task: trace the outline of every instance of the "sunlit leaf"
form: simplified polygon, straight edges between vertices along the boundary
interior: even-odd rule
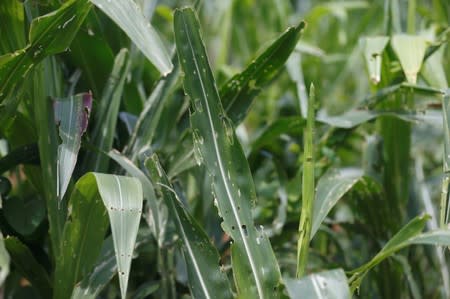
[[[403,34],[396,34],[391,39],[391,43],[392,47],[400,61],[405,75],[408,82],[412,84],[415,84],[417,80],[417,75],[421,69],[422,63],[428,44],[427,40],[423,37],[419,36]]]
[[[375,84],[379,83],[381,79],[382,54],[389,40],[389,38],[385,36],[377,36],[373,37],[366,37],[361,39],[360,43],[362,47],[365,60],[371,81]]]
[[[159,71],[165,76],[170,72],[173,67],[168,54],[159,36],[153,27],[145,19],[142,13],[134,1],[130,0],[115,1],[105,0],[89,0],[94,4],[114,21],[118,24],[121,29],[128,35],[133,42]]]

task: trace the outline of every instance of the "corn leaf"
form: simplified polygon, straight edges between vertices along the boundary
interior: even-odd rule
[[[16,1],[0,1],[0,18],[3,22],[0,22],[0,32],[2,33],[2,37],[0,40],[0,54],[16,51],[15,50],[25,47],[26,43],[25,26],[24,6],[23,3]]]
[[[376,36],[374,37],[365,37],[360,39],[360,44],[362,48],[366,65],[368,70],[370,79],[374,84],[378,84],[381,79],[382,54],[389,40],[389,38],[385,36]]]
[[[404,73],[408,82],[412,84],[416,84],[417,79],[417,75],[421,68],[423,59],[425,55],[425,52],[428,46],[427,41],[424,37],[420,36],[411,35],[403,34],[397,34],[392,37],[391,42],[392,47],[398,58],[401,64]]]
[[[227,118],[221,104],[215,81],[210,68],[201,35],[198,20],[193,10],[189,8],[175,11],[174,25],[175,29],[175,37],[179,59],[185,74],[184,81],[184,87],[191,100],[191,105],[195,111],[191,115],[191,125],[193,130],[195,151],[198,162],[205,163],[206,168],[213,178],[213,187],[220,216],[223,217],[222,227],[226,233],[230,235],[233,240],[232,249],[232,262],[238,293],[244,298],[272,298],[277,297],[280,274],[276,260],[269,241],[262,230],[257,230],[253,222],[251,211],[251,204],[256,198],[253,182],[247,161],[232,126],[231,120]]]
[[[142,186],[139,180],[135,178],[121,177],[115,175],[99,174],[95,174],[98,186],[99,192],[106,207],[109,215],[118,269],[120,288],[122,298],[126,298],[126,293],[128,282],[129,273],[139,225],[141,219],[143,198]]]
[[[77,159],[78,154],[81,144],[81,138],[87,128],[90,112],[92,105],[92,96],[89,94],[79,94],[68,99],[64,99],[60,101],[55,101],[54,105],[55,109],[55,121],[59,128],[59,135],[62,141],[58,147],[57,160],[57,176],[58,180],[57,189],[57,195],[60,200],[63,198],[69,184]]]
[[[300,37],[302,29],[306,26],[304,22],[300,22],[297,26],[289,28],[258,57],[252,63],[247,66],[245,70],[229,79],[220,90],[220,96],[222,100],[222,104],[227,114],[234,123],[238,124],[244,119],[253,100],[259,93],[279,72],[287,60],[294,49]]]
[[[50,280],[48,275],[46,271],[42,265],[37,262],[30,249],[25,245],[16,237],[7,237],[4,241],[5,246],[10,255],[11,261],[19,273],[29,281],[39,292],[43,298],[51,298],[52,290]]]
[[[35,65],[42,61],[45,57],[65,51],[69,47],[71,42],[90,9],[91,5],[87,0],[71,0],[66,2],[57,10],[46,15],[36,18],[31,24],[29,35],[29,44],[24,48],[11,53],[0,56],[0,104],[23,80],[23,79]],[[14,100],[14,97],[9,98]]]
[[[104,91],[94,120],[95,123],[91,137],[92,142],[95,147],[101,151],[108,152],[112,149],[113,141],[116,130],[117,121],[125,80],[129,70],[130,62],[127,49],[122,49],[116,56],[112,70]],[[100,153],[92,153],[85,161],[84,168],[94,171],[105,172],[108,170],[108,157]]]
[[[323,221],[329,212],[344,195],[357,183],[360,178],[361,177],[352,173],[347,173],[344,171],[333,170],[321,177],[317,185],[317,189],[312,219],[312,226],[310,239],[312,239]]]
[[[164,200],[169,209],[169,211],[177,229],[178,234],[181,239],[183,252],[188,271],[190,292],[194,298],[232,298],[231,289],[227,278],[224,272],[219,268],[220,260],[219,254],[210,242],[208,237],[205,232],[188,212],[183,207],[172,187],[165,173],[160,164],[156,155],[152,155],[150,159],[147,160],[146,165],[150,172],[152,180],[160,188]]]
[[[5,245],[5,240],[2,233],[0,231],[0,285],[3,285],[4,282],[9,273],[10,267],[10,256],[7,251]],[[1,198],[1,193],[0,196]]]
[[[288,278],[284,280],[288,294],[291,299],[299,299],[303,298],[314,299],[350,299],[350,292],[345,273],[342,269],[336,269],[312,274],[305,277],[299,280]]]
[[[156,31],[145,19],[142,13],[134,1],[130,0],[115,1],[105,0],[89,0],[94,4],[114,21],[130,38],[133,42],[159,71],[165,76],[171,71],[173,66],[170,60],[170,58],[161,40]]]

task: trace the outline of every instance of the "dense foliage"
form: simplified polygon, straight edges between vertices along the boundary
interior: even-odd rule
[[[450,154],[450,111],[449,70],[450,2],[446,0],[313,1],[227,0],[182,1],[172,0],[1,0],[0,9],[0,281],[3,298],[346,298],[450,298],[450,281],[447,248],[450,244],[449,218]]]

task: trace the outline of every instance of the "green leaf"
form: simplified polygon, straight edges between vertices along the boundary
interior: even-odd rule
[[[277,290],[280,279],[279,269],[269,241],[264,232],[256,229],[253,222],[251,211],[251,204],[256,198],[254,186],[249,167],[240,144],[235,134],[231,121],[226,116],[221,104],[215,81],[208,63],[207,56],[201,36],[198,20],[193,10],[189,8],[176,10],[174,19],[175,37],[179,59],[185,74],[184,81],[184,87],[191,100],[191,105],[195,111],[191,115],[191,125],[193,130],[195,151],[199,162],[204,161],[207,170],[213,178],[213,187],[219,212],[223,220],[222,226],[224,230],[233,240],[232,249],[232,265],[239,296],[246,298],[272,298],[277,297]]]
[[[37,144],[28,144],[23,146],[18,147],[11,151],[5,156],[0,159],[0,174],[3,173],[20,164],[39,164],[39,153]]]
[[[370,260],[370,261],[354,270],[350,271],[353,275],[349,280],[352,292],[358,288],[367,272],[385,259],[391,256],[401,249],[412,244],[417,244],[421,240],[424,242],[429,242],[433,240],[437,246],[437,241],[441,236],[444,240],[446,237],[439,234],[434,238],[427,235],[419,237],[418,241],[413,241],[418,236],[425,226],[426,222],[429,218],[428,214],[423,216],[419,216],[413,219],[396,233],[386,244],[377,255]]]
[[[181,239],[183,252],[188,271],[189,279],[189,287],[194,298],[233,298],[228,280],[225,274],[219,266],[220,262],[220,257],[215,247],[211,244],[208,236],[191,215],[185,210],[162,168],[156,155],[152,155],[150,159],[147,160],[146,165],[150,172],[151,177],[154,184],[158,185],[176,227],[178,234]]]
[[[2,37],[0,40],[0,54],[11,52],[21,48],[25,47],[26,43],[25,27],[25,23],[24,6],[22,2],[16,1],[0,1],[0,18],[3,22],[0,22],[0,32],[2,32]]]
[[[305,125],[305,120],[297,116],[291,117],[281,117],[276,120],[263,129],[259,136],[253,141],[251,146],[253,151],[255,151],[266,145],[273,143],[280,135],[285,134],[294,134],[302,131],[302,129]]]
[[[417,75],[421,69],[422,63],[428,44],[427,40],[421,36],[410,35],[404,34],[397,34],[392,37],[391,42],[392,47],[398,58],[400,62],[404,73],[408,82],[412,84],[416,84],[417,79]]]
[[[59,135],[62,142],[58,147],[57,160],[57,175],[58,179],[57,190],[57,195],[60,201],[64,197],[77,161],[78,154],[81,144],[81,138],[87,128],[92,102],[92,95],[87,93],[85,94],[81,94],[57,101],[54,102],[55,114],[55,121],[59,128]]]
[[[108,222],[105,208],[101,201],[101,196],[105,196],[98,191],[100,186],[103,182],[98,180],[96,174],[88,173],[78,180],[71,195],[69,203],[71,212],[69,220],[65,224],[61,247],[61,251],[56,261],[54,292],[53,298],[58,299],[69,298],[76,283],[91,271],[95,261],[100,252],[104,236],[106,232]],[[113,194],[112,196],[116,197],[120,194]]]
[[[7,237],[4,241],[4,245],[8,251],[11,258],[11,261],[20,274],[24,276],[39,292],[43,298],[51,298],[52,293],[50,280],[48,275],[43,266],[38,263],[29,248],[23,244],[20,240],[15,237]]]
[[[365,37],[360,39],[360,44],[362,47],[364,56],[370,79],[374,84],[378,84],[380,82],[381,78],[382,54],[389,40],[389,38],[385,36],[376,36],[374,37]]]
[[[238,124],[244,119],[253,100],[259,93],[279,72],[287,60],[294,49],[300,37],[302,29],[306,26],[302,20],[297,26],[289,28],[258,57],[252,63],[248,65],[244,71],[232,77],[220,90],[220,96],[222,100],[222,104],[227,114],[234,123]]]
[[[351,172],[346,172],[342,170],[332,170],[321,177],[317,185],[316,197],[314,203],[314,207],[312,219],[312,226],[310,239],[312,239],[323,221],[329,212],[344,195],[357,183],[361,176],[355,174]]]
[[[37,196],[33,197],[34,196],[16,197],[12,196],[2,201],[3,209],[3,215],[12,228],[20,234],[24,236],[29,236],[33,233],[46,217],[45,204],[44,199]]]
[[[173,66],[170,60],[170,58],[161,40],[156,31],[145,19],[142,13],[134,1],[130,0],[115,1],[103,0],[89,0],[94,4],[114,21],[129,37],[133,42],[159,71],[165,76],[172,70]]]
[[[101,151],[105,152],[109,152],[112,148],[114,136],[116,132],[116,125],[126,77],[129,71],[130,65],[131,63],[127,49],[122,49],[116,56],[112,70],[104,91],[94,119],[95,123],[91,136],[92,144]],[[88,169],[93,171],[106,172],[108,169],[109,158],[101,153],[94,153],[94,152],[85,159],[84,169]]]
[[[5,97],[9,96],[14,89],[24,81],[23,79],[35,65],[42,61],[45,57],[65,51],[69,47],[72,40],[85,18],[91,6],[87,0],[71,0],[66,2],[57,10],[46,15],[37,18],[31,23],[29,35],[29,43],[26,47],[15,52],[0,56],[0,105]]]
[[[143,197],[142,186],[139,180],[135,178],[125,177],[120,177],[115,175],[99,174],[95,174],[100,194],[108,212],[110,221],[118,270],[121,293],[122,298],[126,298],[126,294],[131,263],[142,212]]]
[[[351,298],[346,275],[342,269],[336,269],[312,274],[307,276],[300,280],[287,278],[284,280],[288,294],[291,299],[299,299],[303,298],[314,299],[347,299]]]

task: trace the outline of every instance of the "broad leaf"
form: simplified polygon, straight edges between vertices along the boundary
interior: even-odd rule
[[[120,177],[115,175],[99,174],[95,174],[97,181],[100,194],[108,212],[110,221],[118,270],[121,293],[122,298],[126,298],[126,293],[130,268],[138,230],[142,212],[143,195],[142,186],[139,180],[135,178],[125,177]]]
[[[113,1],[107,0],[89,0],[93,3],[114,21],[130,38],[134,43],[150,61],[164,76],[168,74],[173,67],[168,54],[160,38],[155,30],[144,17],[142,13],[134,1],[130,0]]]
[[[2,204],[3,214],[9,225],[20,234],[24,236],[30,236],[40,225],[46,217],[46,210],[44,198],[37,196],[22,196],[18,197],[12,196],[3,200]]]
[[[312,229],[310,238],[312,239],[323,221],[330,211],[343,196],[357,183],[361,175],[357,175],[353,172],[346,172],[342,170],[329,171],[329,172],[321,177],[317,185],[316,197],[314,203],[314,207],[312,219]]]
[[[256,195],[249,167],[240,144],[235,135],[231,120],[227,118],[221,103],[214,78],[208,62],[204,45],[201,36],[199,24],[196,16],[192,9],[186,8],[181,10],[176,10],[174,19],[175,37],[179,59],[185,74],[184,81],[184,87],[191,100],[191,105],[195,111],[191,114],[191,125],[193,130],[195,151],[198,162],[205,163],[206,168],[213,178],[213,188],[219,213],[223,220],[222,226],[225,232],[230,235],[233,240],[232,248],[232,265],[239,296],[247,298],[272,298],[277,297],[280,274],[276,260],[269,241],[264,232],[256,229],[253,222],[251,211],[251,202],[255,201]]]
[[[33,67],[40,62],[47,56],[56,54],[64,51],[69,47],[72,40],[85,18],[91,6],[88,0],[71,0],[66,2],[57,10],[46,15],[36,18],[31,24],[29,35],[29,44],[24,48],[15,52],[0,57],[0,105],[5,97],[9,96],[16,86],[20,84]],[[12,101],[15,98],[11,97]]]
[[[420,36],[401,34],[392,36],[391,43],[393,49],[397,56],[400,62],[407,80],[410,84],[415,84],[417,80],[417,75],[421,68],[423,59],[425,55],[425,52],[428,46],[428,42],[424,37]]]
[[[51,293],[52,293],[50,280],[45,268],[41,265],[37,261],[28,247],[15,237],[8,237],[4,240],[4,244],[10,255],[11,261],[19,273],[29,281],[40,293],[43,298],[51,298]]]
[[[210,242],[209,238],[205,232],[190,214],[185,210],[170,183],[165,173],[160,164],[156,155],[152,155],[150,159],[147,160],[146,165],[150,172],[151,177],[154,184],[159,185],[164,200],[169,209],[170,215],[175,224],[179,236],[183,244],[182,248],[188,271],[190,292],[194,298],[233,298],[228,279],[223,271],[219,266],[220,257],[216,249]]]
[[[54,103],[55,111],[55,121],[59,128],[59,135],[62,141],[58,147],[57,162],[57,175],[58,179],[57,190],[57,195],[60,200],[63,198],[68,186],[77,161],[78,152],[80,148],[82,135],[84,134],[87,128],[92,102],[92,98],[91,94],[78,94],[67,99],[63,99]]]
[[[15,50],[25,47],[26,43],[25,26],[25,21],[24,6],[22,2],[16,1],[0,1],[0,18],[3,22],[0,22],[0,32],[2,33],[2,37],[0,40],[0,54],[16,51]]]
[[[284,279],[287,291],[291,299],[299,299],[303,298],[314,299],[347,299],[351,298],[346,275],[342,269],[336,269],[312,274],[298,280],[288,278]]]
[[[222,104],[227,114],[235,124],[239,124],[245,117],[255,96],[276,76],[287,60],[294,49],[300,37],[302,29],[306,26],[304,22],[300,22],[297,26],[289,28],[258,57],[252,63],[248,65],[244,71],[232,77],[220,90],[220,96],[222,100]]]

